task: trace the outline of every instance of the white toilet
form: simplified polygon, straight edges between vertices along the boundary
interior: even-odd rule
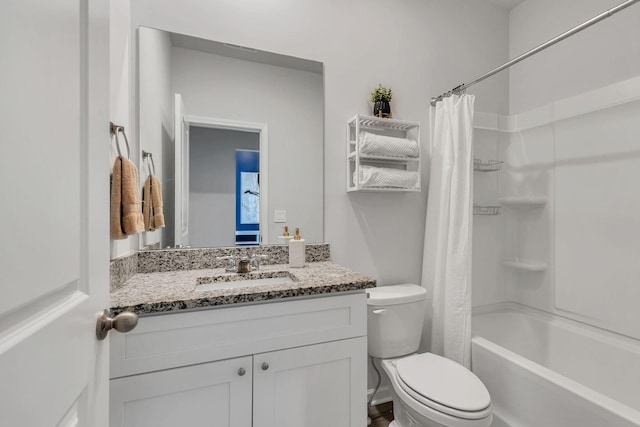
[[[368,299],[368,351],[370,356],[382,359],[381,364],[393,387],[394,420],[389,427],[489,427],[492,421],[492,410],[490,396],[485,386],[474,374],[463,366],[443,357],[430,353],[416,354],[420,343],[425,312],[426,289],[410,283],[367,289]]]

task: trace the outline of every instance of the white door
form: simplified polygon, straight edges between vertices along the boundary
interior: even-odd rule
[[[252,421],[252,356],[244,357],[125,377],[111,380],[110,427],[172,427],[176,426],[251,427]]]
[[[335,427],[360,427],[366,425],[366,370],[367,346],[366,337],[350,339],[254,355],[254,397],[253,401],[254,415],[253,427],[324,427],[328,425]]]
[[[0,17],[0,139],[0,330],[0,424],[10,426],[44,427],[55,426],[106,426],[108,419],[108,350],[106,341],[97,341],[95,333],[97,315],[108,306],[109,155],[108,4],[107,0],[8,0],[3,2]]]
[[[174,130],[175,152],[175,231],[174,244],[185,246],[189,245],[189,230],[188,226],[189,218],[189,124],[185,119],[186,114],[184,102],[180,94],[175,94],[175,123]]]

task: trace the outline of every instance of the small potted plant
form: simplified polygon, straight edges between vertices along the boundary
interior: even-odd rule
[[[373,115],[378,117],[389,118],[391,117],[391,111],[389,102],[391,101],[392,97],[392,90],[379,84],[378,87],[374,88],[371,92],[369,100],[373,103]]]

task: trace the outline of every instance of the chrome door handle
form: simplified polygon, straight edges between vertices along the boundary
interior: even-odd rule
[[[120,332],[128,332],[135,328],[138,322],[138,316],[132,312],[123,312],[112,318],[109,317],[110,313],[109,310],[104,310],[97,320],[96,331],[97,340],[104,340],[108,334],[109,330],[114,329]]]

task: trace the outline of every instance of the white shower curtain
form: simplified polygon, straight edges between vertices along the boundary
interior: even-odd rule
[[[472,214],[473,166],[472,134],[474,95],[449,96],[436,104],[435,124],[430,153],[431,163],[425,235],[422,284],[427,289],[432,308],[430,323],[428,317],[425,325],[427,329],[431,323],[431,352],[442,355],[466,366],[470,367]]]

